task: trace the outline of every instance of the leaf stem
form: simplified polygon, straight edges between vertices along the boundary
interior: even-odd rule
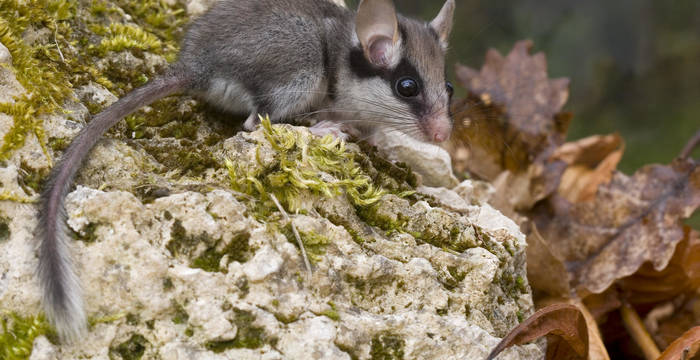
[[[636,311],[625,301],[620,309],[621,314],[624,325],[631,337],[640,348],[644,354],[647,360],[654,360],[658,359],[661,353],[645,327]]]
[[[695,134],[688,142],[683,149],[679,157],[682,159],[687,159],[691,154],[694,149],[699,145],[700,145],[700,130],[698,130]]]

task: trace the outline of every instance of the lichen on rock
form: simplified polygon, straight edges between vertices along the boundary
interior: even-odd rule
[[[383,155],[367,146],[312,136],[306,128],[264,123],[261,128],[248,134],[214,119],[223,117],[187,97],[165,99],[145,108],[116,127],[92,153],[76,180],[77,188],[67,196],[68,225],[75,238],[71,245],[90,317],[90,333],[80,344],[57,344],[55,338],[37,333],[36,339],[20,334],[23,346],[34,343],[33,358],[250,359],[482,358],[533,307],[525,270],[525,240],[516,225],[486,204],[487,186],[469,180],[450,190],[456,183],[444,166],[437,184],[448,188],[424,187],[411,166],[386,160]],[[40,295],[36,275],[35,233],[38,190],[50,167],[90,116],[162,69],[176,52],[176,41],[187,10],[202,5],[155,1],[99,1],[74,3],[40,0],[7,3],[16,18],[0,21],[0,39],[12,57],[0,67],[0,114],[0,136],[4,136],[0,182],[0,315],[21,326],[23,319],[41,319]],[[504,358],[531,359],[543,357],[537,344],[508,349]],[[308,276],[291,225],[297,229],[314,268]],[[42,89],[46,82],[33,83],[34,76],[53,71],[59,89]],[[277,197],[292,220],[286,220],[270,197]],[[27,71],[31,65],[41,69],[35,75]],[[40,104],[34,95],[48,101]]]

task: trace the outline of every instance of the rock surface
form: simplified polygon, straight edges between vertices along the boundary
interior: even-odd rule
[[[442,182],[432,183],[423,176],[424,185],[455,187],[422,187],[413,173],[355,145],[312,137],[306,129],[280,125],[238,134],[218,121],[222,115],[199,108],[191,99],[184,97],[162,100],[119,125],[91,154],[67,199],[68,226],[73,233],[72,251],[83,287],[92,328],[81,344],[57,344],[51,335],[34,338],[31,359],[435,359],[482,359],[514,325],[532,312],[532,300],[525,272],[525,240],[516,225],[485,203],[490,195],[488,185],[468,181],[458,185],[448,170],[442,170]],[[94,72],[104,74],[73,88],[61,108],[70,111],[39,114],[42,132],[28,133],[21,147],[5,153],[0,168],[0,310],[29,318],[40,314],[40,295],[35,273],[37,264],[35,234],[38,186],[55,160],[92,113],[128,90],[144,71],[151,76],[158,68],[149,56],[166,57],[143,50],[127,49],[96,55]],[[79,8],[66,24],[105,21],[97,13],[144,25],[138,12],[111,3],[104,12]],[[1,71],[0,89],[9,89],[0,102],[22,102],[32,84],[10,71]],[[535,344],[508,349],[500,359],[542,359],[543,350]],[[18,118],[0,111],[0,136],[6,136],[18,123]],[[292,230],[298,230],[313,268],[309,275]],[[64,44],[61,37],[72,34],[56,33],[67,59],[81,52]],[[269,196],[275,195],[289,214],[289,222]],[[53,44],[52,36],[34,41]],[[416,165],[441,162],[422,159]]]

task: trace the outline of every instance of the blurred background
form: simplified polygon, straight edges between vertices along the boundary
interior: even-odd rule
[[[574,113],[568,140],[575,140],[589,135],[619,132],[626,142],[626,151],[619,168],[628,175],[643,165],[651,163],[669,163],[681,150],[683,146],[700,127],[700,1],[696,0],[471,0],[457,0],[457,11],[448,64],[459,62],[476,69],[480,68],[487,49],[494,48],[506,55],[517,40],[530,39],[534,41],[534,52],[543,51],[548,59],[550,77],[567,77],[571,79],[571,95],[565,109]],[[432,20],[443,4],[443,0],[395,0],[399,11]],[[347,0],[348,5],[355,7],[357,0]],[[450,65],[450,76],[454,80],[454,73]]]

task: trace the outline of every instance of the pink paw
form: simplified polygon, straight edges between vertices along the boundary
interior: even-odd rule
[[[317,136],[322,137],[326,135],[331,135],[336,138],[344,140],[348,140],[350,137],[350,135],[344,131],[344,129],[342,125],[336,122],[330,121],[322,121],[309,128],[312,134]]]

